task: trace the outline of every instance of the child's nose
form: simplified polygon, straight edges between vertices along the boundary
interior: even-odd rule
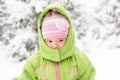
[[[57,43],[53,43],[53,46],[52,44],[53,49],[58,49],[58,44]]]

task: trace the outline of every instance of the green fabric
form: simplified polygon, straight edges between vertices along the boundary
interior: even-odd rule
[[[91,63],[85,54],[75,49],[74,35],[73,26],[71,20],[67,11],[62,7],[58,5],[54,4],[52,5],[50,5],[45,8],[40,15],[38,22],[38,31],[39,39],[40,51],[31,56],[26,62],[24,68],[23,67],[23,72],[21,76],[22,77],[15,78],[12,80],[56,80],[56,78],[55,63],[58,62],[59,64],[59,66],[60,80],[94,80],[95,72],[95,70]],[[40,28],[41,26],[42,21],[44,17],[50,9],[54,9],[53,8],[55,9],[63,15],[64,15],[69,22],[70,25],[69,30],[69,34],[65,45],[61,49],[57,50],[52,49],[47,46],[42,37]]]
[[[74,54],[74,33],[72,27],[73,29],[72,24],[70,17],[68,16],[69,14],[68,13],[64,8],[54,4],[55,5],[50,5],[45,9],[44,10],[41,14],[39,20],[38,21],[39,25],[38,23],[38,28],[39,42],[40,46],[41,54],[43,57],[53,61],[58,61],[58,62],[65,59],[66,58]],[[69,31],[69,35],[66,43],[64,47],[63,47],[59,50],[52,49],[47,46],[42,37],[41,30],[40,29],[42,21],[47,12],[51,9],[53,9],[53,8],[57,10],[58,11],[68,19],[70,26]]]

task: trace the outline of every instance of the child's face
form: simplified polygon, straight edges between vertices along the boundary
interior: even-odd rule
[[[49,39],[45,39],[46,44],[51,48],[58,50],[59,49],[64,46],[65,42],[66,42],[66,38],[47,38]]]

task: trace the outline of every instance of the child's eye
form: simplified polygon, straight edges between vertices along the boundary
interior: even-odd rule
[[[52,43],[52,40],[47,41],[51,43]]]
[[[64,41],[62,40],[61,38],[60,42]]]
[[[51,40],[45,40],[46,42],[50,43],[54,42]]]

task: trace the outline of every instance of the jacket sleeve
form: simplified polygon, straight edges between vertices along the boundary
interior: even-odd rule
[[[88,58],[84,53],[79,53],[79,55],[77,56],[79,56],[77,60],[78,68],[78,80],[94,80],[95,74],[95,69]]]
[[[36,69],[36,60],[35,56],[33,56],[29,58],[26,62],[23,68],[22,75],[19,77],[13,78],[13,80],[37,80],[35,73]]]

